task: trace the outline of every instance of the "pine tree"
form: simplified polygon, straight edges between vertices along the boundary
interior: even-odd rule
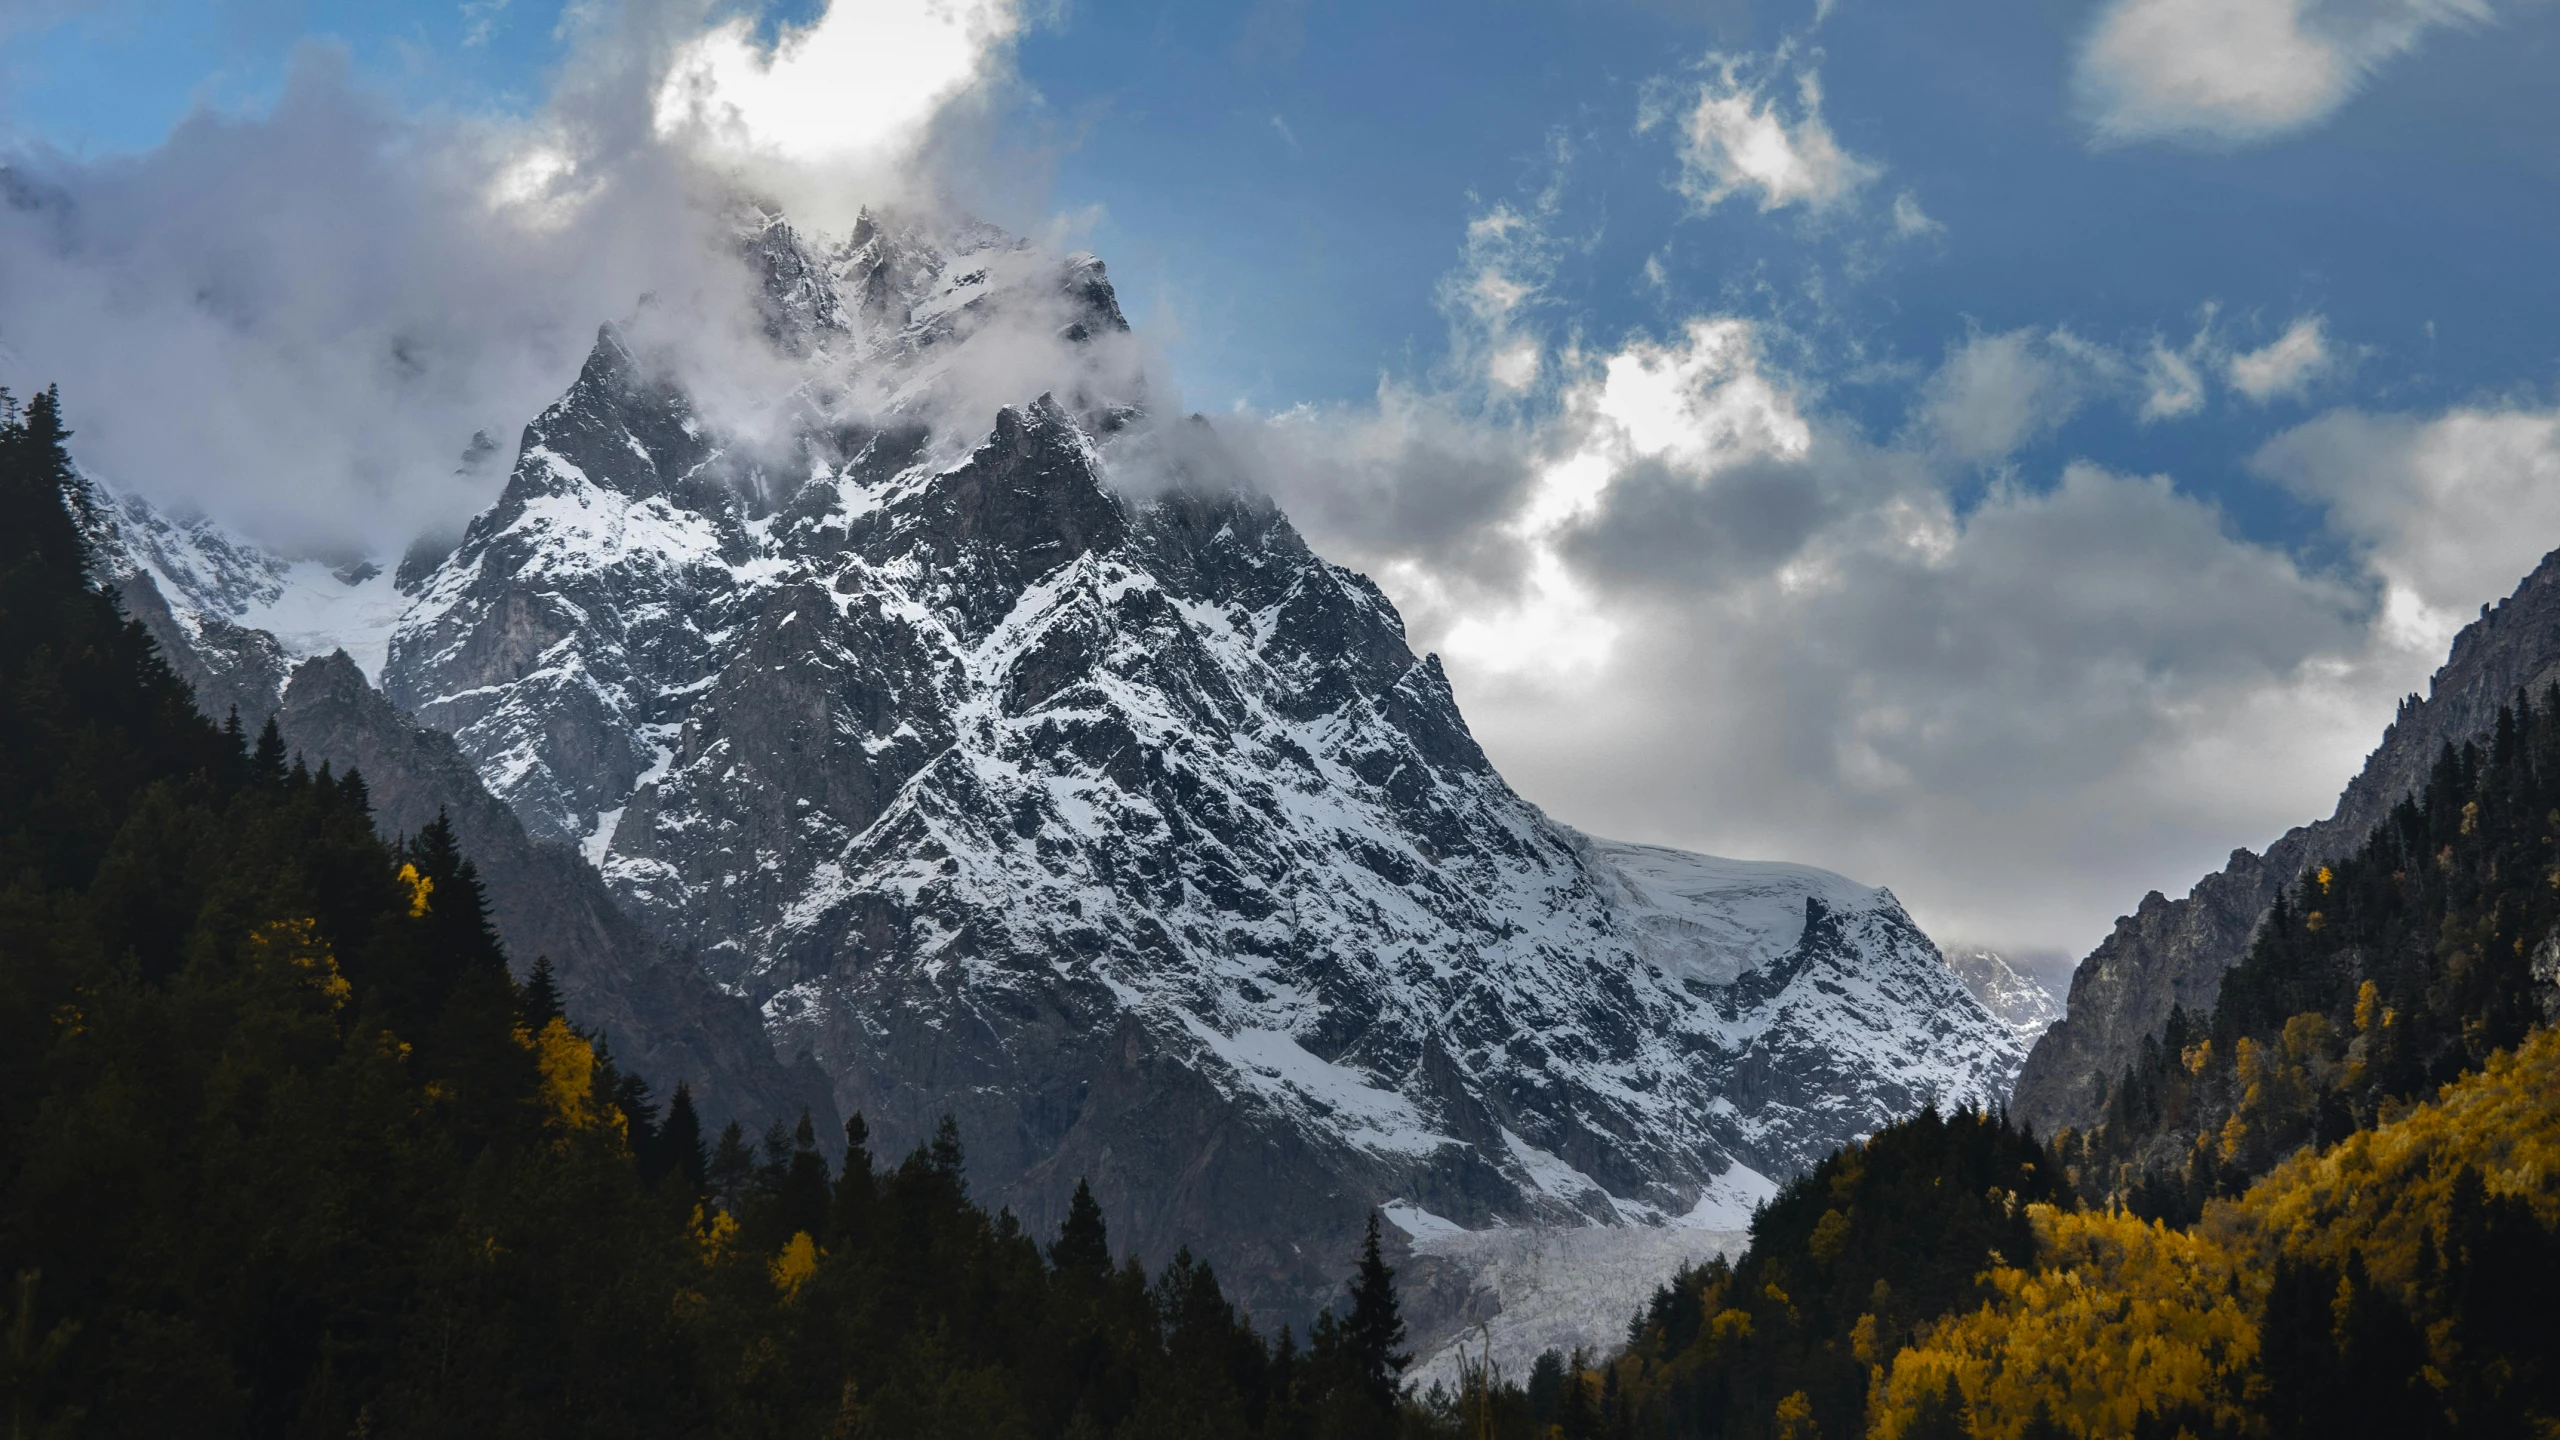
[[[260,732],[251,759],[252,773],[259,781],[270,784],[281,784],[287,779],[287,749],[275,717],[271,713]]]
[[[537,954],[526,980],[520,988],[523,1019],[528,1029],[538,1033],[552,1020],[564,1017],[564,1011],[551,964],[546,954]]]
[[[1360,1260],[1351,1288],[1352,1308],[1342,1327],[1346,1349],[1359,1385],[1381,1404],[1393,1405],[1403,1374],[1413,1355],[1400,1349],[1407,1335],[1393,1281],[1394,1271],[1382,1260],[1380,1216],[1374,1209],[1369,1214]]]
[[[1903,1433],[1906,1440],[1968,1440],[1969,1432],[1966,1402],[1955,1376],[1950,1374],[1945,1377],[1944,1386],[1931,1401],[1919,1407],[1910,1425]]]
[[[845,1154],[836,1179],[829,1211],[828,1226],[832,1235],[856,1242],[869,1233],[878,1184],[869,1147],[867,1121],[858,1111],[845,1122]]]
[[[938,1126],[928,1152],[929,1165],[933,1173],[953,1187],[955,1191],[965,1193],[964,1154],[956,1118],[946,1113]]]
[[[2055,1418],[2049,1400],[2039,1397],[2020,1434],[2020,1440],[2072,1440],[2071,1433]]]
[[[665,1119],[660,1126],[649,1179],[671,1173],[681,1176],[686,1192],[698,1199],[706,1195],[708,1160],[699,1117],[692,1100],[688,1083],[678,1082],[670,1098]]]
[[[807,1109],[802,1110],[793,1137],[793,1146],[777,1190],[777,1229],[784,1237],[805,1232],[817,1241],[826,1239],[829,1202],[829,1179],[825,1163],[816,1146],[814,1125]]]
[[[437,818],[422,828],[406,847],[409,860],[430,885],[428,911],[440,948],[500,971],[504,970],[504,950],[491,918],[485,889],[474,864],[463,852],[447,811],[440,807]]]
[[[723,1208],[734,1214],[740,1206],[755,1168],[753,1157],[744,1138],[743,1126],[733,1119],[723,1129],[709,1163],[707,1179],[711,1192]]]
[[[1050,1262],[1059,1272],[1092,1276],[1106,1275],[1110,1270],[1111,1260],[1104,1217],[1085,1180],[1080,1179],[1057,1239],[1049,1248]]]

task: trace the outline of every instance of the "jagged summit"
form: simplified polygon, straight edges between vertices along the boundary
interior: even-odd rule
[[[868,221],[832,247],[770,221],[750,236],[776,348],[807,359],[788,433],[743,443],[703,418],[678,381],[609,326],[568,392],[528,426],[502,495],[416,584],[385,650],[384,691],[456,744],[533,838],[577,847],[623,907],[760,1015],[781,1055],[809,1054],[891,1148],[957,1114],[977,1186],[1039,1228],[1087,1176],[1124,1244],[1209,1255],[1266,1315],[1310,1310],[1365,1208],[1386,1203],[1409,1233],[1536,1223],[1737,1225],[1773,1177],[1924,1103],[1997,1102],[2021,1048],[1963,989],[1891,895],[1809,867],[1725,861],[1584,837],[1514,794],[1473,739],[1436,658],[1413,653],[1393,604],[1369,580],[1317,557],[1269,499],[1232,490],[1211,446],[1189,446],[1178,484],[1120,485],[1114,470],[1148,443],[1114,337],[1127,327],[1102,266],[980,230],[940,239]]]

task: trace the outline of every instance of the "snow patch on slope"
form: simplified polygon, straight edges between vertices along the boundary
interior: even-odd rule
[[[280,558],[208,518],[179,522],[161,514],[141,497],[88,477],[100,534],[98,551],[122,579],[137,572],[148,574],[184,632],[198,638],[208,617],[269,634],[292,662],[344,649],[371,681],[380,681],[390,639],[409,602],[395,588],[392,575],[376,562]]]

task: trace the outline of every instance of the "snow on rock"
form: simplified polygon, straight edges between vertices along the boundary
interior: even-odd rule
[[[2018,968],[1999,952],[1976,944],[1950,944],[1943,947],[1946,964],[1967,989],[1993,1016],[2012,1028],[2028,1048],[2066,1012],[2062,1000],[2041,980]]]
[[[1769,1183],[1922,1104],[1993,1104],[2019,1063],[2020,1040],[1970,996],[1889,892],[1804,866],[1724,860],[1585,837],[1514,794],[1470,736],[1436,658],[1411,653],[1397,611],[1373,583],[1314,555],[1270,501],[1230,489],[1208,445],[1187,482],[1124,493],[1113,478],[1152,442],[1108,364],[936,433],[984,375],[967,351],[1038,337],[1102,354],[1125,325],[1099,261],[1049,254],[982,228],[939,237],[865,222],[833,247],[766,221],[743,243],[764,274],[768,334],[811,366],[796,454],[735,451],[609,327],[567,393],[527,427],[506,490],[438,566],[408,579],[410,602],[379,651],[385,692],[454,739],[532,835],[581,848],[626,907],[760,1013],[779,1053],[812,1056],[891,1153],[957,1116],[977,1193],[1041,1231],[1089,1177],[1122,1246],[1159,1261],[1188,1244],[1269,1320],[1302,1319],[1334,1294],[1367,1209],[1391,1202],[1418,1255],[1474,1257],[1496,1278],[1415,1315],[1427,1344],[1489,1305],[1521,1345],[1614,1311],[1747,1218]],[[154,563],[173,592],[219,598],[226,616],[285,615],[286,572],[199,539]],[[874,396],[860,419],[819,393]]]

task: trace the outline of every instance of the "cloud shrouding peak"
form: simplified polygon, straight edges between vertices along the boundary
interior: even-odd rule
[[[476,431],[510,437],[572,380],[601,322],[628,319],[645,296],[654,332],[681,340],[682,362],[741,391],[769,372],[736,232],[742,198],[783,201],[802,224],[844,225],[858,203],[931,207],[966,167],[951,137],[1005,80],[1014,11],[1000,0],[841,0],[763,53],[737,24],[710,26],[697,0],[571,8],[568,56],[547,102],[521,118],[418,117],[365,86],[337,48],[306,46],[270,112],[249,118],[200,110],[154,151],[90,161],[38,151],[8,157],[0,219],[0,384],[62,383],[84,465],[179,509],[204,509],[266,541],[290,547],[396,547],[426,527],[449,527],[490,500],[486,481],[457,479],[456,462]]]
[[[806,26],[786,30],[769,50],[756,44],[753,18],[741,14],[694,37],[677,48],[654,100],[655,127],[661,138],[753,174],[770,185],[809,176],[823,183],[781,197],[805,223],[842,225],[849,217],[824,213],[828,196],[879,195],[912,161],[938,118],[957,101],[994,80],[1020,21],[1012,0],[836,0]]]
[[[1819,76],[1811,69],[1793,69],[1784,50],[1764,62],[1724,56],[1709,57],[1709,74],[1685,109],[1674,117],[1679,128],[1680,192],[1702,213],[1738,195],[1753,200],[1764,213],[1798,205],[1816,213],[1836,207],[1882,173],[1882,168],[1843,149],[1824,120]],[[1922,226],[1928,223],[1914,199],[1908,211]]]
[[[2078,54],[2073,81],[2079,111],[2102,143],[2161,141],[2222,146],[2264,141],[2317,124],[2339,109],[2380,65],[2417,47],[2430,30],[2453,24],[2486,22],[2493,15],[2485,0],[2111,0],[2100,11]]]

